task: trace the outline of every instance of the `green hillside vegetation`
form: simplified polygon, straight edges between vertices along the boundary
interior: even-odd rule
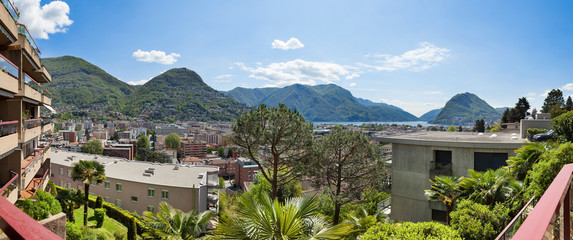
[[[418,120],[415,116],[399,108],[385,104],[377,104],[372,102],[367,106],[361,103],[347,90],[333,84],[311,86],[305,85],[296,84],[282,88],[263,88],[255,89],[237,88],[225,93],[236,100],[251,106],[255,106],[262,103],[271,106],[276,107],[280,102],[291,108],[296,108],[307,120],[314,121],[414,121]]]
[[[465,125],[472,124],[479,119],[483,119],[487,122],[496,121],[501,118],[501,114],[498,112],[486,102],[474,94],[466,92],[466,93],[457,94],[448,101],[445,106],[436,118],[430,123],[438,124],[442,124]]]
[[[419,119],[422,121],[428,121],[426,122],[433,121],[438,116],[442,109],[443,108],[438,108],[440,109],[435,109],[428,112],[422,115]]]
[[[234,119],[244,111],[248,109],[245,105],[237,102],[207,85],[196,72],[185,68],[178,68],[169,70],[149,81],[136,89],[134,93],[129,96],[129,100],[123,112],[132,116],[137,116],[147,119],[163,119],[167,117],[171,117],[178,120],[222,120],[226,121]]]
[[[193,71],[183,68],[170,70],[154,78],[142,86],[132,86],[110,75],[100,68],[80,58],[68,56],[53,58],[47,58],[42,60],[52,77],[52,82],[44,85],[53,93],[53,105],[61,111],[76,111],[87,110],[91,112],[100,111],[116,111],[134,117],[139,117],[149,120],[197,120],[201,121],[216,120],[233,120],[248,107],[213,89],[203,82],[200,76]]]
[[[100,68],[80,58],[68,56],[41,59],[52,76],[52,82],[43,85],[53,93],[53,101],[55,106],[62,108],[66,108],[70,106],[74,106],[78,108],[90,108],[100,110],[120,110],[124,105],[126,100],[126,96],[135,90],[135,87],[127,84],[112,76]]]

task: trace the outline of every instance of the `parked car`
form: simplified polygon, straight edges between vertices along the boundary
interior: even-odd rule
[[[535,142],[538,142],[550,140],[554,139],[554,132],[555,131],[551,130],[545,133],[540,134],[536,134],[533,138],[534,143]]]

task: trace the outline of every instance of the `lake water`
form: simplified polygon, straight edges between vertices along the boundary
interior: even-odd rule
[[[375,124],[373,123],[380,124],[388,124],[407,125],[416,126],[419,124],[425,127],[430,126],[439,126],[442,124],[429,124],[428,122],[422,121],[409,121],[407,122],[312,122],[316,127],[316,125],[325,124],[333,124],[348,125],[352,125],[359,126],[366,123],[367,124]]]

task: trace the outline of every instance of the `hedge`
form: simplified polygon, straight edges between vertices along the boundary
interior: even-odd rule
[[[537,134],[545,133],[549,130],[545,129],[535,128],[528,128],[527,131],[528,134],[532,136],[536,135]]]

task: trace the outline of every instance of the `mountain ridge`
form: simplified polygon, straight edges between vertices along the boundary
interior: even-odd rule
[[[502,115],[493,108],[493,107],[473,93],[466,92],[464,93],[457,94],[450,99],[442,109],[435,119],[429,123],[440,124],[467,125],[473,125],[476,120],[483,119],[487,122],[491,122],[499,120]]]

